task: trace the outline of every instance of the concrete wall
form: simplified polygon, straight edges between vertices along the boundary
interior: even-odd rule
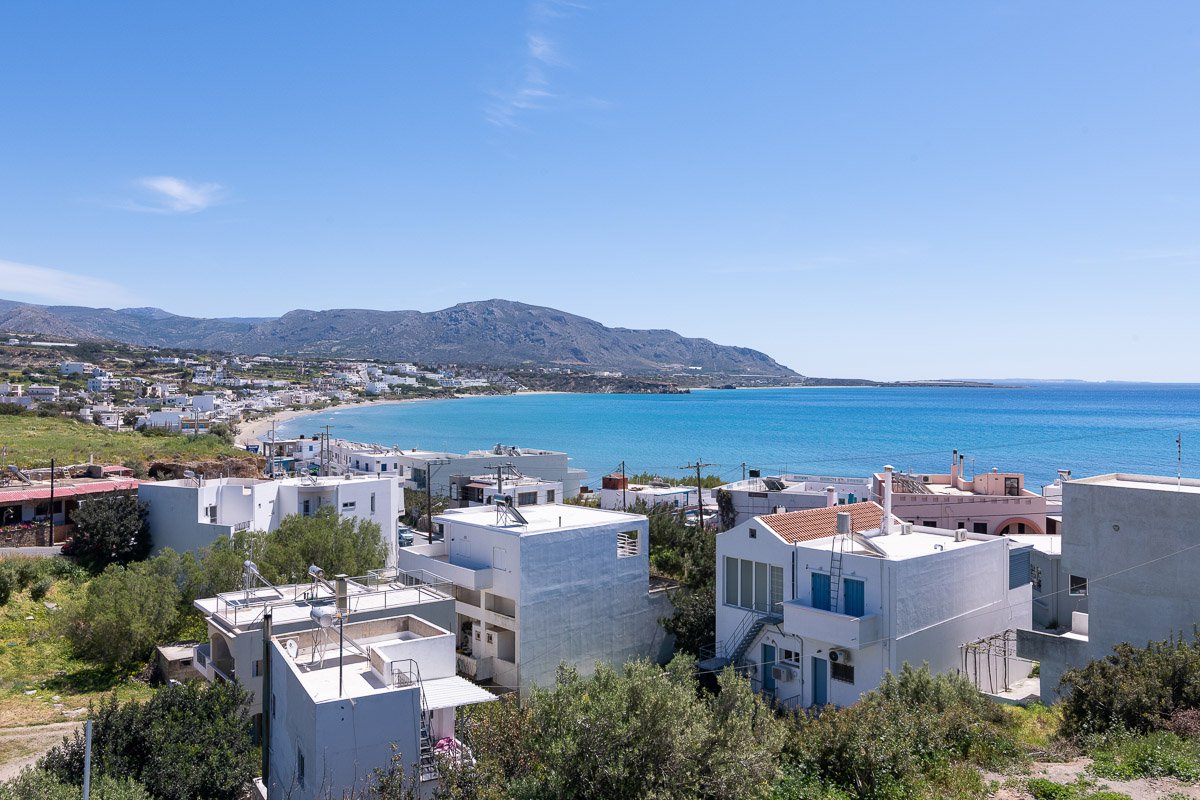
[[[376,767],[385,768],[391,763],[393,752],[399,752],[408,770],[414,770],[419,753],[419,689],[412,687],[359,697],[353,702],[347,698],[314,703],[293,671],[289,660],[276,644],[272,647],[273,708],[268,796],[272,800],[306,800],[326,797],[327,789],[339,797],[345,789],[361,788]],[[298,756],[301,752],[304,758],[305,774],[303,785],[298,782]]]

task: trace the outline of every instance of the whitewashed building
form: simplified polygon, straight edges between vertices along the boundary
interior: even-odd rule
[[[621,663],[632,658],[667,659],[672,644],[657,622],[672,611],[665,591],[651,591],[648,552],[648,519],[643,516],[570,505],[539,505],[517,509],[505,506],[459,509],[433,518],[442,540],[400,549],[397,562],[402,570],[423,570],[453,580],[457,588],[457,620],[453,629],[458,637],[460,672],[524,693],[533,685],[550,685],[560,663],[566,662],[589,674],[597,662]]]
[[[322,507],[332,507],[340,515],[378,523],[385,545],[391,550],[396,546],[398,519],[404,512],[403,497],[396,482],[388,479],[367,477],[301,477],[276,480],[247,478],[207,478],[199,477],[144,483],[139,487],[139,500],[148,504],[148,521],[155,553],[168,547],[178,552],[193,551],[210,545],[216,540],[244,530],[274,531],[285,517],[296,514],[313,515]]]
[[[934,672],[963,671],[965,646],[1028,625],[1031,603],[1027,558],[1023,572],[1009,565],[1028,550],[1001,537],[912,526],[886,514],[877,503],[861,503],[757,517],[717,536],[717,627],[714,663],[733,663],[750,673],[759,689],[790,707],[854,704],[861,694],[877,687],[886,672],[927,662]]]
[[[636,505],[640,499],[649,509],[660,505],[681,510],[689,508],[695,509],[701,493],[695,486],[672,486],[665,482],[648,484],[630,484],[626,475],[612,474],[603,477],[599,497],[601,508],[615,510],[626,510]]]
[[[482,474],[493,471],[499,466],[511,466],[522,474],[562,484],[564,499],[571,499],[578,495],[581,482],[587,479],[587,471],[570,467],[567,453],[498,444],[491,449],[470,451],[466,454],[412,449],[399,451],[397,460],[406,488],[425,492],[427,480],[431,485],[432,494],[448,498],[451,478],[456,475]]]
[[[1200,569],[1200,479],[1114,473],[1063,482],[1062,495],[1061,599],[1057,631],[1020,630],[1017,653],[1040,662],[1041,696],[1045,702],[1054,701],[1062,672],[1109,655],[1115,645],[1126,642],[1136,647],[1175,636],[1189,637],[1200,618],[1200,597],[1195,588]]]
[[[499,477],[496,473],[481,475],[458,475],[451,478],[449,499],[452,507],[463,508],[494,505],[497,498],[509,497],[517,507],[554,504],[562,501],[562,482],[547,481],[501,469]]]
[[[730,495],[735,525],[743,523],[755,516],[824,507],[828,506],[832,487],[833,504],[850,504],[870,499],[871,483],[869,478],[827,476],[796,474],[762,477],[754,475],[752,470],[751,476],[744,480],[728,483],[718,488]]]

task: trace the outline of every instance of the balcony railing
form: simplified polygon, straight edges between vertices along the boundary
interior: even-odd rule
[[[814,638],[841,647],[856,649],[874,641],[878,638],[880,623],[878,614],[867,614],[857,617],[846,614],[815,608],[798,600],[783,603],[784,630],[797,636]]]

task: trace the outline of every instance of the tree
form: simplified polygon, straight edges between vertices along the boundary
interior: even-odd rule
[[[125,564],[146,558],[152,548],[147,517],[147,506],[132,496],[108,496],[85,501],[71,516],[77,526],[71,542],[63,551],[95,569],[102,569],[112,563]]]
[[[283,519],[278,529],[268,534],[261,534],[261,554],[256,563],[265,577],[274,583],[306,582],[309,565],[320,565],[330,575],[341,573],[358,576],[384,565],[387,552],[377,523],[353,517],[340,517],[332,506],[320,507],[312,516],[292,515]]]
[[[89,713],[93,721],[93,772],[119,779],[133,779],[143,784],[152,796],[161,800],[237,800],[255,772],[257,763],[249,735],[248,694],[239,684],[220,682],[209,686],[196,682],[170,685],[159,690],[149,701],[119,704],[113,696]],[[81,784],[84,758],[84,737],[79,731],[46,754],[38,765],[60,781]]]
[[[58,617],[62,632],[78,655],[114,668],[131,668],[147,660],[156,645],[168,640],[179,619],[180,590],[172,576],[163,573],[160,561],[135,563],[129,566],[111,565],[89,583],[83,595],[68,604]]]
[[[664,669],[644,661],[627,663],[620,669],[601,663],[591,677],[582,677],[575,669],[563,666],[553,687],[535,689],[523,707],[507,700],[474,710],[468,739],[479,764],[461,769],[445,781],[449,797],[471,797],[462,787],[490,783],[504,787],[501,796],[532,798],[653,798],[661,800],[692,798],[763,797],[777,773],[776,760],[783,744],[783,725],[743,679],[729,670],[719,678],[720,693],[711,695],[698,692],[693,659],[679,656]]]

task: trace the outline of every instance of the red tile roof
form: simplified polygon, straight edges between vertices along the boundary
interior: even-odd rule
[[[867,501],[850,504],[763,516],[760,519],[767,527],[788,543],[794,543],[813,540],[833,536],[837,533],[837,514],[844,512],[851,514],[851,527],[854,532],[878,529],[883,518],[883,508],[874,502]]]

